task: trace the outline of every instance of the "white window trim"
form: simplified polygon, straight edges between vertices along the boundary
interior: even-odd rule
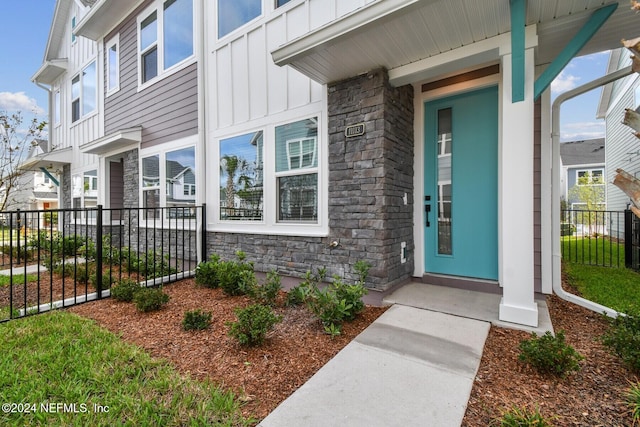
[[[70,24],[71,28],[71,44],[72,46],[76,44],[77,42],[78,37],[74,34],[75,27],[77,26],[77,16],[75,15],[74,14],[71,18]]]
[[[96,184],[95,196],[96,206],[100,204],[99,201],[100,198],[99,193],[99,169],[98,165],[92,165],[91,167],[87,167],[77,170],[71,172],[71,202],[73,208],[73,200],[80,197],[80,209],[84,209],[87,205],[85,200],[88,195],[84,189],[84,182],[85,176],[89,176],[96,179]],[[80,222],[90,224],[95,224],[97,218],[85,218],[84,212],[76,218],[75,215],[72,215],[72,222]],[[78,197],[73,192],[73,177],[80,176],[81,193]],[[96,171],[98,175],[87,175],[86,172]]]
[[[144,199],[144,191],[159,189],[160,207],[166,208],[166,199],[167,195],[166,180],[166,153],[176,151],[187,148],[194,148],[194,153],[196,172],[196,181],[195,185],[196,189],[196,193],[195,206],[198,206],[197,188],[199,187],[200,179],[197,160],[199,155],[198,140],[198,136],[194,135],[189,137],[145,149],[141,149],[138,155],[140,180],[142,179],[143,167],[143,158],[159,155],[159,174],[160,178],[158,186],[147,187],[143,187],[141,182],[138,183],[139,197],[139,206],[142,210]],[[180,226],[184,223],[187,227],[194,227],[198,218],[171,219],[166,217],[155,221],[162,220],[165,227],[173,227]],[[142,228],[147,224],[153,221],[153,219],[144,220],[144,215],[140,214],[139,224]],[[163,184],[165,187],[163,191]]]
[[[193,1],[193,42],[193,51],[192,55],[164,70],[164,41],[163,37],[164,31],[164,20],[163,7],[165,0],[156,0],[148,8],[138,15],[136,23],[137,41],[137,57],[138,93],[143,90],[196,62],[196,53],[198,49],[199,38],[195,36],[199,30],[197,17],[200,12],[198,8],[197,2]],[[142,22],[151,15],[154,11],[156,12],[157,28],[157,38],[156,42],[157,50],[157,64],[158,68],[156,76],[143,83],[142,77],[142,54],[150,48],[141,51],[141,34],[140,27]]]
[[[76,73],[71,77],[71,85],[69,86],[71,98],[69,105],[71,108],[69,118],[71,121],[71,127],[75,126],[87,119],[98,114],[98,110],[99,96],[98,97],[99,75],[98,62],[96,58],[94,58],[89,61]],[[84,112],[83,105],[84,96],[83,73],[91,64],[95,64],[96,71],[95,94],[95,100],[96,104],[93,110],[89,112]],[[73,80],[77,77],[79,77],[80,93],[78,98],[73,98],[73,90],[72,92]],[[80,112],[77,120],[73,122],[73,103],[75,99],[79,99],[79,108]]]
[[[327,114],[325,109],[317,110],[317,104],[298,109],[295,115],[290,111],[275,115],[256,121],[256,126],[249,128],[241,125],[213,137],[213,149],[207,151],[207,164],[212,165],[207,170],[206,178],[210,184],[207,191],[208,215],[207,231],[294,236],[323,237],[328,236],[328,154],[328,143]],[[263,180],[264,184],[263,199],[264,212],[262,221],[221,221],[219,212],[220,200],[219,188],[220,182],[220,161],[219,157],[220,141],[240,135],[259,131],[263,131],[264,148],[263,153]],[[319,160],[317,167],[276,173],[275,136],[275,129],[279,126],[315,117],[318,119],[316,155]],[[298,175],[308,173],[318,173],[318,190],[317,222],[278,222],[277,217],[277,194],[276,181],[278,176]]]
[[[53,106],[54,110],[53,115],[54,126],[57,127],[61,126],[62,120],[61,92],[60,88],[56,88],[53,93]]]
[[[106,96],[109,96],[119,91],[120,89],[120,53],[119,34],[117,34],[106,43],[106,59],[105,57],[106,65],[106,71],[105,75],[106,85]],[[111,49],[115,44],[116,50],[116,61],[115,59],[116,76],[115,80],[116,80],[114,87],[110,88],[111,83],[110,77],[111,59],[110,53]]]

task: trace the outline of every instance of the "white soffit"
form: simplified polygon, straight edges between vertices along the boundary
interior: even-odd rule
[[[132,146],[136,146],[142,141],[142,127],[135,127],[133,128],[120,130],[104,137],[95,140],[82,145],[80,147],[81,152],[88,154],[93,154],[102,155],[112,151],[120,150]]]

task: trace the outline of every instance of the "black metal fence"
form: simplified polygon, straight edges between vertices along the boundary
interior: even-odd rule
[[[99,206],[95,208],[4,212],[2,218],[2,239],[0,246],[0,322],[57,308],[65,307],[110,296],[110,286],[126,278],[152,286],[192,276],[200,256],[206,252],[206,206],[106,209]]]
[[[625,267],[639,269],[638,261],[633,266],[628,257],[634,253],[629,247],[635,241],[637,245],[639,241],[636,234],[635,240],[630,231],[631,220],[630,211],[600,211],[578,210],[562,210],[561,215],[561,247],[563,260],[574,263],[603,266]]]

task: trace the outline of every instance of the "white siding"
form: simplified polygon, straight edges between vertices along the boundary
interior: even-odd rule
[[[95,165],[98,157],[80,153],[79,146],[103,136],[103,132],[100,125],[100,117],[102,107],[101,72],[102,67],[97,52],[97,43],[83,37],[77,37],[72,44],[71,35],[71,16],[76,15],[76,22],[80,21],[83,12],[74,1],[72,8],[72,15],[68,17],[65,34],[56,57],[68,59],[68,68],[54,84],[52,88],[53,92],[60,90],[60,124],[51,126],[50,138],[53,149],[61,149],[73,146],[73,156],[70,160],[74,169],[82,169],[90,165]],[[98,88],[96,100],[96,111],[71,124],[71,79],[81,72],[82,68],[89,64],[92,60],[96,60],[97,79],[96,84]]]
[[[273,62],[270,52],[285,43],[369,3],[375,0],[308,0],[286,5],[278,9],[266,10],[262,17],[250,23],[232,36],[217,41],[217,29],[212,25],[208,27],[206,37],[211,43],[207,81],[212,83],[208,89],[209,105],[209,127],[216,133],[230,127],[241,126],[255,120],[322,101],[325,88],[289,67],[278,67]],[[215,2],[208,6],[209,22],[215,22]]]

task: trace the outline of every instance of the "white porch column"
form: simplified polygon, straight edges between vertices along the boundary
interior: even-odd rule
[[[538,326],[538,309],[534,299],[534,213],[533,198],[534,118],[534,48],[527,48],[525,52],[525,101],[512,103],[512,73],[511,52],[502,56],[501,132],[499,149],[499,280],[503,288],[503,296],[499,310],[499,320],[532,326]]]

